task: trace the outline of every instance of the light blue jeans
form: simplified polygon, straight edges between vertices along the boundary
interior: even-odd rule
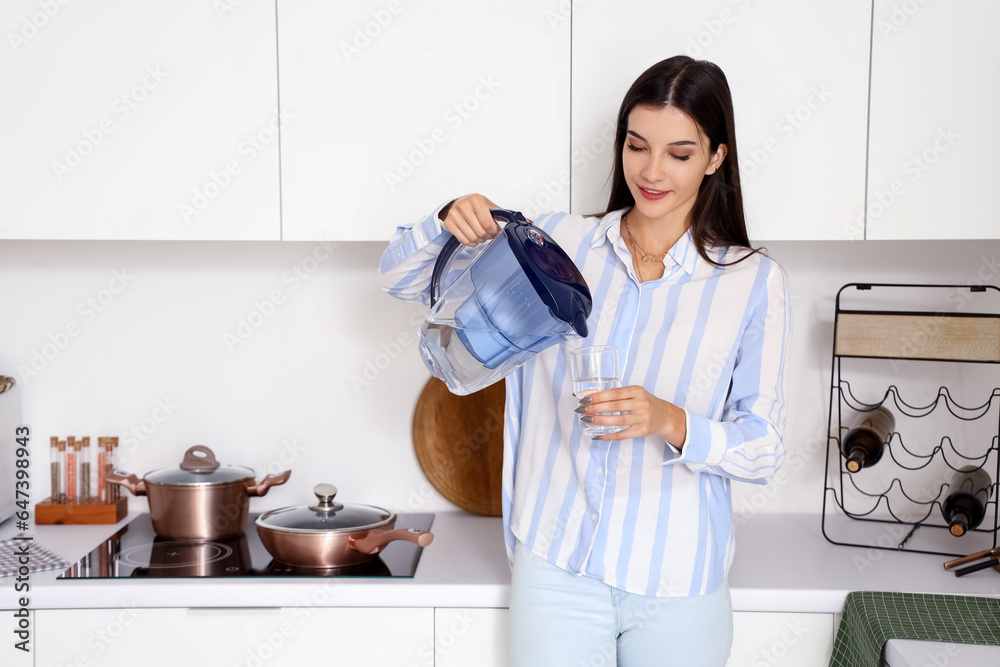
[[[733,634],[731,597],[727,584],[712,594],[692,597],[652,597],[628,593],[591,577],[574,575],[549,563],[518,542],[515,549],[510,598],[510,638],[512,667],[724,667],[729,657]]]

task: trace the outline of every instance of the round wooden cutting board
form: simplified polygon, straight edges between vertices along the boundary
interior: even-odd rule
[[[462,509],[482,516],[500,516],[505,385],[503,380],[469,396],[458,396],[450,393],[444,383],[436,378],[431,378],[422,390],[415,408],[413,423],[413,441],[418,462],[430,482],[445,498]]]

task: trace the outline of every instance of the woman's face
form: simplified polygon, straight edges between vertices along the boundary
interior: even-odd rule
[[[717,151],[711,153],[708,139],[688,114],[670,106],[659,108],[635,106],[627,118],[627,131],[622,154],[624,177],[636,203],[630,218],[656,223],[680,224],[684,230],[690,225],[690,215],[704,176],[713,173],[720,165],[726,154],[726,145],[720,145]]]

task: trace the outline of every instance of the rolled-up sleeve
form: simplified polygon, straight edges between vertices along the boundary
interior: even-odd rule
[[[428,305],[429,300],[428,289],[435,262],[444,244],[452,235],[444,229],[438,214],[449,204],[443,204],[428,216],[412,224],[398,227],[379,261],[376,282],[381,289],[393,296],[407,301],[418,301]]]
[[[764,288],[754,295],[754,306],[738,343],[728,394],[725,399],[721,419],[715,420],[686,410],[687,437],[672,464],[683,463],[694,472],[709,472],[736,480],[765,484],[774,474],[785,456],[784,431],[787,409],[787,383],[790,334],[790,303],[786,275],[777,263],[771,261]]]

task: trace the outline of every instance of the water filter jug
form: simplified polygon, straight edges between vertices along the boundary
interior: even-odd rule
[[[592,309],[592,299],[588,286],[575,264],[550,236],[527,221],[521,213],[502,209],[492,209],[493,218],[502,223],[501,234],[471,249],[450,238],[437,259],[431,279],[431,310],[419,330],[419,345],[421,356],[431,373],[445,382],[452,393],[462,395],[473,393],[505,377],[544,349],[570,339],[588,336],[587,319]]]

